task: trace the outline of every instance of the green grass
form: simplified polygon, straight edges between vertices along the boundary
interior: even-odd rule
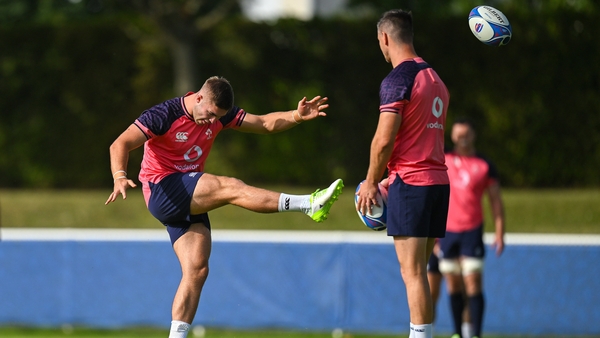
[[[506,190],[503,195],[505,204],[507,228],[509,232],[554,233],[600,233],[600,189],[580,189],[576,190]],[[487,201],[485,201],[487,219],[486,224],[486,231],[490,231],[491,220]]]
[[[92,190],[88,191],[68,190],[0,190],[0,226],[9,227],[61,227],[84,228],[162,228],[161,224],[150,215],[145,206],[140,188],[129,190],[127,200],[119,200],[107,206],[103,205],[111,191]],[[515,233],[575,233],[600,234],[600,189],[554,190],[506,190],[502,193],[505,204],[507,231]],[[338,230],[367,231],[356,215],[353,203],[354,185],[348,184],[340,198],[332,208],[329,219],[323,223],[315,223],[307,217],[298,213],[258,214],[232,206],[225,206],[210,213],[213,229],[243,229]],[[313,188],[281,187],[270,187],[278,191],[301,194],[313,192]],[[486,231],[492,231],[487,199],[484,203],[486,211]]]
[[[110,337],[121,338],[164,338],[168,336],[168,331],[155,329],[133,329],[111,330],[99,330],[82,328],[54,329],[14,328],[4,328],[0,327],[0,337],[7,338],[22,338],[26,337],[45,338],[59,338],[63,337],[78,338]],[[332,334],[328,332],[324,333],[286,331],[248,331],[226,330],[208,328],[205,333],[204,338],[300,338],[331,338]],[[406,337],[408,333],[404,334],[388,335],[361,334],[345,333],[342,338],[379,338]],[[486,338],[539,338],[542,336],[507,335],[500,336],[486,334]],[[187,336],[193,338],[202,337],[191,333]],[[562,336],[543,336],[545,338],[559,338]],[[446,335],[435,335],[436,338],[449,337]],[[592,336],[577,336],[580,338],[595,338]]]

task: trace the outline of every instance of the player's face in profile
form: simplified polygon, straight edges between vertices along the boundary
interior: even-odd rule
[[[204,96],[198,95],[192,114],[195,122],[199,125],[210,124],[214,122],[221,117],[225,115],[227,111],[218,107]]]
[[[467,124],[462,124],[458,123],[453,125],[452,130],[451,137],[454,144],[459,147],[468,148],[472,146],[475,138],[475,134],[472,128]]]

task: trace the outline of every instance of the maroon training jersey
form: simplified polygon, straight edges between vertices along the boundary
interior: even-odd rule
[[[191,115],[186,109],[182,97],[178,97],[156,105],[145,111],[141,115],[134,123],[146,136],[148,140],[144,145],[144,152],[139,179],[143,186],[144,195],[147,203],[149,196],[149,189],[148,182],[156,183],[169,174],[180,172],[200,172],[204,170],[205,163],[216,137],[221,130],[239,127],[244,119],[246,114],[244,110],[235,106],[224,116],[210,124],[199,125],[195,123]],[[187,96],[194,93],[188,93]]]
[[[498,180],[498,174],[493,164],[479,154],[472,156],[460,156],[454,152],[446,153],[446,161],[448,168],[448,174],[450,178],[450,196],[449,209],[447,223],[447,231],[454,232],[459,232],[470,231],[476,229],[483,224],[483,218],[482,198],[484,193],[489,186]]]
[[[404,61],[395,67],[383,81],[380,88],[380,113],[394,113],[402,115],[402,123],[396,136],[392,155],[388,164],[388,170],[390,179],[394,180],[396,172],[406,184],[420,186],[436,185],[449,183],[445,165],[444,150],[444,130],[449,100],[448,90],[436,72],[422,58],[417,58]]]

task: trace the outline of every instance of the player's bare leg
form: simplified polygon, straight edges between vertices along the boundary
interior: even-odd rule
[[[181,265],[182,273],[182,278],[174,298],[172,309],[172,319],[190,324],[192,323],[198,307],[200,295],[204,284],[207,278],[209,269],[208,265],[211,249],[211,232],[201,223],[197,223],[191,225],[188,231],[183,235],[174,243],[173,247]]]
[[[466,274],[464,277],[463,275],[465,291],[467,295],[467,296],[482,293],[482,275],[483,274],[474,272],[475,273]]]
[[[341,179],[334,181],[327,189],[319,190],[309,195],[288,195],[248,185],[236,178],[208,174],[204,173],[200,178],[194,191],[194,195],[191,204],[191,214],[198,214],[207,212],[228,204],[235,205],[258,213],[272,213],[280,211],[302,211],[316,221],[320,222],[326,219],[332,204],[336,201],[343,188],[343,183]],[[283,203],[282,196],[289,199]],[[282,209],[282,204],[286,207]]]
[[[428,272],[427,274],[428,282],[430,287],[430,291],[432,300],[433,314],[433,321],[435,321],[436,313],[436,308],[437,302],[439,298],[440,291],[442,280],[442,274],[437,272]]]
[[[433,250],[435,239],[410,237],[394,236],[394,244],[400,266],[401,274],[406,287],[411,324],[419,325],[432,324],[433,320],[433,306],[427,276],[427,262],[429,257]]]
[[[437,315],[437,305],[439,297],[442,280],[442,273],[436,272],[428,271],[427,275],[432,301],[432,309],[433,319],[432,323],[434,323],[436,319]],[[433,326],[432,329],[433,332]]]
[[[200,178],[196,186],[191,204],[191,214],[197,214],[204,213],[218,208],[228,204],[235,205],[253,211],[263,213],[270,213],[277,212],[279,197],[280,193],[250,186],[238,179],[230,177],[220,176],[204,173]]]

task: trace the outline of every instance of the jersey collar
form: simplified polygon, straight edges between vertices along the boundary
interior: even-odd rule
[[[186,115],[189,119],[193,120],[193,116],[189,113],[186,107],[184,102],[184,98],[193,94],[196,94],[193,92],[189,92],[184,95],[184,96],[180,98],[180,102],[183,110]]]

